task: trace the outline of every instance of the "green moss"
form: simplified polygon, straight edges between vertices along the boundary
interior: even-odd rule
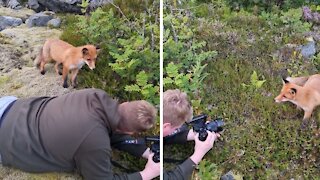
[[[0,86],[8,82],[9,81],[9,77],[7,76],[0,76]]]
[[[290,25],[282,22],[283,17],[288,18],[288,14],[275,15],[270,18],[264,18],[244,11],[236,12],[222,11],[214,8],[210,10],[215,15],[207,14],[205,19],[196,19],[189,28],[197,29],[195,39],[205,40],[207,44],[204,50],[216,50],[218,54],[217,59],[208,62],[205,72],[209,73],[203,84],[205,89],[201,94],[202,100],[201,107],[196,107],[214,118],[223,117],[226,123],[220,142],[215,143],[213,150],[205,156],[206,160],[217,165],[219,170],[225,173],[230,170],[239,172],[246,179],[287,179],[294,178],[317,179],[320,175],[320,146],[319,131],[320,119],[319,115],[320,107],[315,111],[307,129],[303,130],[300,127],[304,112],[291,103],[276,104],[274,100],[282,88],[281,76],[295,76],[317,74],[318,61],[316,58],[315,63],[301,58],[291,58],[284,60],[274,54],[288,43],[295,44],[303,44],[303,31],[310,30],[298,19],[292,20]],[[165,151],[165,155],[172,154],[181,157],[187,157],[192,153],[193,147],[192,143],[182,147],[176,146],[169,151]],[[257,72],[258,78],[266,80],[261,88],[244,88],[241,83],[250,84],[250,77],[253,71]],[[217,14],[213,12],[222,12],[225,14]],[[293,10],[288,13],[297,12]]]

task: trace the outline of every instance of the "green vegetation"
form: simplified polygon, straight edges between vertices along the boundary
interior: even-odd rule
[[[223,117],[227,123],[221,139],[205,157],[206,161],[199,165],[205,170],[200,170],[194,174],[194,178],[216,177],[216,173],[223,174],[231,170],[240,174],[246,179],[316,179],[320,177],[320,116],[319,109],[315,111],[307,129],[301,131],[300,127],[304,111],[297,109],[292,103],[277,104],[273,101],[282,88],[281,76],[295,76],[317,74],[319,69],[319,55],[310,60],[304,59],[295,51],[286,51],[284,48],[286,44],[295,44],[299,45],[305,43],[305,33],[311,31],[318,33],[316,27],[312,28],[310,24],[301,20],[302,14],[301,3],[288,3],[292,1],[281,1],[285,6],[275,6],[275,1],[233,1],[241,4],[236,10],[228,0],[221,0],[215,1],[193,0],[180,3],[176,1],[165,1],[164,19],[165,31],[164,53],[165,81],[171,82],[165,84],[164,89],[179,88],[187,92],[192,98],[197,114],[203,112],[209,114],[212,118]],[[193,149],[193,143],[180,146],[169,146],[165,151],[164,157],[185,158],[191,154]],[[263,2],[272,3],[266,8]],[[199,66],[198,71],[193,71],[194,66]],[[197,88],[192,88],[195,83]],[[199,41],[202,45],[196,45]],[[255,10],[259,7],[259,11]]]
[[[159,40],[160,36],[159,25],[159,1],[139,0],[130,0],[126,1],[116,0],[113,3],[91,12],[90,16],[79,16],[69,15],[65,18],[63,26],[64,32],[60,38],[76,46],[78,46],[90,43],[98,46],[102,49],[97,59],[96,68],[92,71],[87,67],[83,67],[80,72],[78,77],[79,89],[84,88],[91,87],[103,89],[113,97],[119,98],[120,102],[130,100],[143,99],[147,100],[155,105],[159,104],[159,82],[160,75]],[[144,169],[146,161],[126,154],[115,151],[113,154],[115,160],[125,167],[137,171]],[[150,134],[159,134],[159,119],[157,125]],[[85,10],[87,0],[82,2]],[[122,169],[114,168],[116,172],[124,170]]]
[[[159,104],[159,69],[160,65],[159,56],[159,17],[158,12],[159,6],[159,2],[150,2],[146,0],[140,1],[128,1],[127,7],[119,0],[107,6],[96,10],[89,16],[70,16],[66,18],[66,24],[64,32],[60,38],[72,44],[77,46],[90,43],[101,46],[102,51],[98,58],[95,71],[92,71],[87,68],[80,71],[79,78],[79,82],[80,88],[89,87],[93,87],[103,89],[110,94],[121,99],[122,101],[138,99],[144,99],[148,100],[154,104]]]

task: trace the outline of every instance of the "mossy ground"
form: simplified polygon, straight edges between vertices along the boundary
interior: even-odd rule
[[[207,41],[207,50],[217,50],[219,56],[205,63],[209,64],[204,72],[209,73],[203,83],[202,102],[202,110],[213,118],[222,117],[225,121],[226,125],[219,141],[215,144],[213,149],[205,156],[206,164],[215,164],[216,168],[212,171],[206,171],[209,169],[197,170],[193,177],[198,180],[201,173],[210,174],[218,173],[223,174],[231,170],[240,174],[245,179],[320,179],[320,107],[315,110],[306,129],[300,129],[304,111],[297,109],[295,105],[289,103],[277,104],[274,100],[282,88],[282,77],[291,76],[311,75],[319,72],[311,59],[305,59],[292,54],[284,58],[280,58],[280,49],[288,43],[303,43],[304,33],[308,32],[301,26],[302,20],[296,20],[293,24],[272,26],[280,20],[264,20],[262,16],[242,11],[238,12],[231,12],[226,9],[213,7],[209,5],[194,7],[194,13],[201,12],[196,22],[197,32],[196,38]],[[181,146],[168,146],[165,150],[165,156],[183,158],[190,156],[193,151],[193,143]],[[259,80],[266,80],[260,89],[250,82],[250,78],[254,71],[257,72]],[[300,8],[295,12],[301,12]],[[311,31],[315,29],[307,29]]]

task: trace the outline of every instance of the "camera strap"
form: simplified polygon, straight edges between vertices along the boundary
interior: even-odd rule
[[[163,138],[165,139],[170,139],[170,138],[175,136],[181,133],[189,130],[189,128],[187,124],[186,123],[184,124],[180,127],[176,129],[170,134],[167,136]]]
[[[139,171],[137,170],[125,167],[119,163],[115,161],[111,160],[111,163],[114,164],[112,165],[116,167],[124,170],[128,173],[133,173]]]

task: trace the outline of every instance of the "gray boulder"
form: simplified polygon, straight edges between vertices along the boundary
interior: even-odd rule
[[[38,3],[38,0],[28,0],[28,4],[27,2],[28,7],[38,13],[39,12],[46,10],[44,9],[46,8],[42,5]]]
[[[6,28],[8,27],[17,26],[21,25],[22,23],[22,19],[18,18],[11,17],[7,16],[0,16],[0,31],[1,31]]]
[[[233,171],[229,171],[229,172],[222,176],[221,176],[220,180],[242,180],[244,179],[242,175],[234,172]]]
[[[6,7],[13,9],[20,9],[23,7],[19,4],[21,3],[17,0],[10,0],[8,1],[7,2]]]
[[[112,4],[113,2],[113,0],[91,0],[88,7],[87,6],[86,13],[89,13],[93,11],[99,7],[100,7],[111,2]]]
[[[233,173],[230,171],[224,175],[219,179],[221,180],[235,180]]]
[[[59,28],[61,24],[61,19],[59,18],[55,18],[57,19],[52,19],[49,21],[48,21],[47,25],[50,27]]]
[[[0,6],[4,6],[12,9],[20,9],[22,8],[21,4],[19,0],[0,0]]]
[[[54,12],[65,12],[81,14],[81,8],[80,6],[82,2],[82,0],[49,0],[51,1],[45,0],[28,0],[28,7],[29,7],[35,11],[38,12],[42,11],[45,9],[47,9]],[[88,7],[86,11],[88,12],[92,11],[101,6],[107,4],[111,2],[113,2],[113,0],[91,0]]]
[[[79,13],[77,14],[81,13],[81,7],[79,6],[82,2],[82,0],[49,0],[51,1],[45,0],[38,0],[38,3],[51,11],[56,12],[62,12]]]
[[[27,19],[26,23],[28,27],[39,26],[47,26],[47,24],[52,18],[53,20],[53,14],[55,13],[49,12],[42,12],[35,14],[31,16]]]
[[[296,49],[299,51],[300,51],[301,55],[305,58],[308,59],[315,55],[316,53],[316,44],[313,38],[314,37],[308,37],[307,40],[308,42],[306,44],[298,46]]]

